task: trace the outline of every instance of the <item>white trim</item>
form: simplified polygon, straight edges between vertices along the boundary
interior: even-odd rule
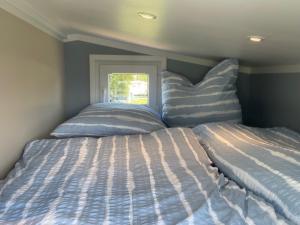
[[[81,41],[98,45],[101,45],[120,49],[139,53],[156,56],[161,56],[170,59],[177,60],[182,62],[186,62],[190,63],[197,64],[204,66],[211,67],[215,66],[218,62],[218,61],[207,59],[188,56],[174,53],[163,50],[156,49],[139,45],[129,43],[105,38],[79,34],[70,34],[72,35],[68,35],[64,42]],[[240,72],[246,73],[249,74],[251,73],[251,68],[249,67],[244,66],[240,66]]]
[[[156,109],[161,110],[158,108],[161,104],[161,93],[160,89],[161,89],[160,75],[161,71],[166,70],[167,68],[167,61],[165,57],[157,56],[148,56],[126,55],[89,55],[90,67],[90,102],[91,104],[99,102],[101,98],[100,83],[100,74],[99,74],[101,66],[107,65],[122,64],[134,64],[138,65],[143,63],[155,65],[157,69],[156,90],[156,97],[155,101],[156,105]]]
[[[105,38],[79,34],[72,34],[67,36],[67,38],[63,41],[67,42],[76,41],[83,41],[89,43],[106,46],[120,49],[139,53],[155,56],[160,56],[171,59],[198,64],[205,66],[211,66],[211,67],[217,64],[217,62],[218,61],[201,58],[192,57],[174,53],[162,50],[152,48],[143,46],[120,41],[111,39],[107,39]]]
[[[106,46],[149,55],[160,56],[176,60],[205,66],[212,67],[218,63],[217,61],[209,59],[193,57],[171,52],[139,45],[106,38],[87,35],[81,34],[70,34],[68,35],[63,32],[46,18],[33,8],[28,2],[19,0],[0,0],[0,8],[1,8],[27,22],[37,28],[54,37],[59,40],[62,40],[66,42],[77,41],[82,41],[95,44],[102,45]],[[256,66],[240,66],[240,72],[248,74],[262,74],[275,73],[273,74],[282,73],[300,73],[300,64],[295,64],[293,65],[265,66],[264,67]]]
[[[300,64],[296,64],[294,65],[282,65],[276,66],[258,67],[252,67],[251,74],[277,74],[292,73],[299,74],[300,72]]]
[[[66,35],[58,29],[52,24],[43,16],[36,11],[30,4],[25,1],[15,0],[0,0],[0,8],[1,8],[10,13],[32,25],[42,31],[61,41],[65,38]]]
[[[239,66],[239,72],[247,74],[251,74],[252,72],[252,67],[244,66]]]
[[[214,60],[207,59],[188,56],[183,55],[170,52],[162,50],[151,48],[139,45],[133,44],[111,39],[108,39],[100,37],[96,37],[87,35],[76,34],[72,34],[67,36],[67,38],[63,41],[67,42],[76,41],[81,41],[89,43],[111,47],[134,52],[141,53],[149,55],[153,55],[162,56],[167,58],[189,63],[198,64],[204,66],[211,67],[215,66],[218,62]],[[255,74],[262,73],[260,74],[269,73],[300,73],[300,64],[296,64],[294,65],[268,66],[266,67],[252,66],[240,66],[239,72],[247,74]]]
[[[145,62],[153,62],[160,63],[162,68],[160,69],[165,70],[167,69],[167,62],[165,57],[157,56],[148,56],[130,55],[103,55],[91,54],[89,58],[90,58],[90,64],[91,62],[100,61],[104,61],[108,62],[115,61],[122,61]]]

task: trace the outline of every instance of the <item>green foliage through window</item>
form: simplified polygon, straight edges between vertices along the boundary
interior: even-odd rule
[[[113,73],[108,75],[108,96],[110,102],[114,102],[134,104],[141,104],[145,105],[149,104],[149,75],[144,73]]]

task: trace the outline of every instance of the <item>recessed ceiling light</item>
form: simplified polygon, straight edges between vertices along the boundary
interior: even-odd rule
[[[155,15],[150,13],[142,12],[138,12],[138,15],[144,19],[150,20],[154,20],[158,17]]]
[[[251,42],[259,43],[263,41],[264,39],[264,37],[257,35],[252,35],[248,36],[248,37]]]

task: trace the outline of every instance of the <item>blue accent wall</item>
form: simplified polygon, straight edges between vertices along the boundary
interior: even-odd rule
[[[288,74],[252,74],[249,78],[249,94],[247,115],[248,113],[247,123],[252,126],[264,127],[281,126],[285,126],[297,131],[300,132],[300,73]]]
[[[65,118],[68,119],[76,114],[90,103],[90,91],[89,68],[89,55],[92,54],[115,55],[140,55],[137,53],[131,52],[113,48],[102,46],[92,44],[79,41],[72,42],[64,43],[65,76],[64,85],[65,94],[64,92],[65,108]]]
[[[242,107],[243,115],[243,120],[246,125],[261,127],[280,126],[285,126],[300,132],[300,74],[252,74],[252,75],[240,73],[237,81],[238,95]],[[72,117],[89,104],[90,100],[89,79],[89,54],[117,55],[141,55],[141,54],[114,48],[96,45],[79,41],[69,42],[64,44],[65,56],[65,117],[68,118]],[[194,83],[201,81],[206,73],[211,68],[196,64],[167,59],[167,70],[184,75]]]

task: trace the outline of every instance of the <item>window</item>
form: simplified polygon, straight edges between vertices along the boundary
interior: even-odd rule
[[[138,104],[149,105],[149,75],[145,73],[113,73],[108,75],[108,101],[115,103],[121,103]]]
[[[91,103],[106,102],[137,104],[148,105],[156,110],[160,110],[161,96],[160,71],[166,68],[166,58],[149,56],[113,56],[91,55],[90,58],[90,81]]]

